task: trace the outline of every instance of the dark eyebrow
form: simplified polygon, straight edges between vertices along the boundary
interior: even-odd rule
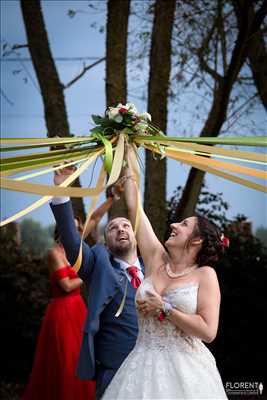
[[[116,226],[116,223],[111,223],[108,227],[108,229],[113,228],[111,227]]]

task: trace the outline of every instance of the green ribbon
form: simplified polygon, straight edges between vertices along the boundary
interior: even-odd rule
[[[202,143],[211,144],[234,145],[248,146],[263,147],[267,147],[267,139],[265,136],[243,137],[196,137],[172,137],[168,136],[164,137],[159,135],[135,135],[133,139],[140,140],[151,141],[157,142],[158,139],[161,142],[167,141],[180,142],[185,142]]]
[[[104,163],[105,168],[109,175],[111,172],[113,160],[113,150],[111,142],[100,132],[94,131],[91,137],[95,138],[97,140],[102,142],[105,148]]]

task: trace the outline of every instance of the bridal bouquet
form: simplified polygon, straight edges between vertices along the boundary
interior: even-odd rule
[[[155,133],[155,129],[159,133],[157,129],[151,125],[151,116],[148,112],[139,113],[137,109],[133,103],[126,103],[126,106],[120,103],[115,107],[108,107],[106,111],[104,116],[92,115],[92,118],[96,125],[97,126],[91,129],[92,134],[101,134],[107,136],[112,135],[118,132],[121,132],[127,135],[139,134],[144,135]]]

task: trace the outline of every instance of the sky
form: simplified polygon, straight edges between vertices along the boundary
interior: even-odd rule
[[[17,53],[1,59],[1,137],[45,137],[47,132],[45,124],[42,100],[37,80],[31,62],[23,61],[23,57],[29,58],[28,49],[22,49]],[[42,7],[52,53],[55,58],[93,57],[97,59],[105,56],[105,33],[99,33],[99,27],[105,23],[104,14],[89,10],[87,1],[51,1],[42,1]],[[65,98],[71,133],[85,136],[93,126],[90,114],[103,114],[105,107],[105,64],[101,63],[92,69],[75,84],[65,91]],[[245,214],[252,222],[254,231],[258,226],[267,226],[266,195],[262,193],[207,174],[206,179],[207,186],[212,193],[222,192],[224,201],[228,202],[230,206],[227,216],[231,218],[239,214]],[[1,0],[1,48],[4,42],[11,46],[15,44],[26,44],[26,37],[19,2],[10,0],[6,1]],[[177,131],[183,131],[187,128],[200,131],[200,121],[192,119],[191,109],[194,105],[194,95],[184,99],[183,111],[177,115],[174,106],[169,103],[169,112],[168,133],[171,137],[177,135]],[[2,190],[1,195],[1,219],[8,217],[27,206],[39,198],[38,196]],[[190,168],[172,160],[168,160],[167,194],[169,199],[177,185],[184,185]],[[82,61],[77,60],[67,61],[56,60],[56,64],[61,82],[66,84],[82,70]],[[144,81],[137,82],[133,79],[129,84],[128,101],[132,101],[140,111],[146,111],[146,103],[137,94]],[[51,212],[47,204],[27,216],[40,222],[45,226],[54,222]],[[253,118],[267,122],[263,108],[259,107]],[[82,184],[87,186],[91,178],[91,172],[89,171],[82,177]],[[52,175],[48,176],[38,180],[42,183],[52,184]],[[69,9],[80,10],[74,18],[70,18],[67,14]],[[130,29],[134,29],[136,22],[133,17],[130,21]],[[19,58],[20,61],[12,62],[4,61],[8,58]],[[102,0],[100,7],[104,12],[106,0]],[[87,208],[90,202],[86,200],[85,203]],[[97,28],[90,26],[96,22]],[[86,60],[87,65],[94,60]]]

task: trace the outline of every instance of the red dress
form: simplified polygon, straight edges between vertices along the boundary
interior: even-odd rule
[[[25,400],[87,400],[95,398],[95,382],[91,381],[82,381],[75,376],[77,364],[82,338],[83,330],[86,314],[86,307],[80,293],[80,289],[78,288],[68,293],[62,290],[58,284],[58,281],[66,277],[72,279],[77,278],[77,274],[68,265],[54,272],[51,276],[52,298],[47,308],[42,324],[38,340],[31,377],[22,399]]]

